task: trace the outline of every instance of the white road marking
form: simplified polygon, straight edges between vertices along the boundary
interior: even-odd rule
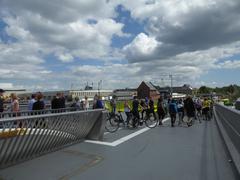
[[[122,143],[127,141],[136,136],[145,132],[149,130],[151,128],[146,127],[144,128],[139,130],[133,133],[119,139],[115,141],[111,142],[97,141],[89,140],[85,140],[85,142],[90,143],[98,144],[103,145],[114,147],[115,147],[121,144]],[[170,118],[166,118],[162,120],[163,123],[169,120],[170,120]]]
[[[104,132],[104,135],[110,134],[110,132]],[[120,130],[124,128],[122,128],[117,129]]]

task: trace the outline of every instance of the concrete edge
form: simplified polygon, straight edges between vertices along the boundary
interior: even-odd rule
[[[232,141],[228,135],[222,123],[219,119],[217,114],[216,113],[215,108],[214,111],[214,118],[216,122],[220,133],[222,137],[228,151],[230,155],[233,162],[234,166],[236,168],[239,178],[240,176],[240,156],[237,150]]]
[[[92,128],[86,137],[86,139],[91,140],[95,140],[102,141],[103,139],[104,134],[105,130],[106,118],[106,113],[108,112],[102,111],[98,118],[97,119],[97,120],[94,124]]]

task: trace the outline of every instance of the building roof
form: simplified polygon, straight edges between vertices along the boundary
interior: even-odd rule
[[[144,83],[151,89],[149,90],[157,90],[154,85],[150,82],[145,82],[143,80],[143,84]]]

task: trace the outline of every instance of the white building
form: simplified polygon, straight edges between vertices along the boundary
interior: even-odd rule
[[[89,100],[93,100],[93,98],[96,94],[101,96],[103,99],[107,99],[112,93],[114,91],[110,90],[67,90],[65,91],[47,91],[41,92],[43,95],[45,100],[52,100],[55,95],[59,92],[63,93],[66,99],[72,98],[79,97],[80,100],[82,100],[87,96]],[[26,99],[27,97],[31,97],[32,94],[36,92],[21,92],[23,93],[18,93],[18,97],[22,99]]]
[[[108,97],[114,92],[111,90],[71,90],[69,93],[73,98],[78,97],[81,99],[82,99],[86,98],[84,97],[87,96],[89,100],[93,100],[93,99],[95,95],[99,95],[104,99],[102,100],[108,99]]]

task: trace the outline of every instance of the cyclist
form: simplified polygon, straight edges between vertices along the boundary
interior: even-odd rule
[[[154,111],[154,102],[151,96],[149,102],[148,106],[149,104],[148,115],[147,113],[148,117],[149,117],[151,113],[153,114],[155,121],[156,119],[156,115]]]
[[[135,97],[134,95],[134,98],[132,104],[132,113],[134,117],[133,120],[133,127],[136,127],[136,121],[139,121],[140,118],[138,108],[139,110],[139,102],[136,95]]]
[[[163,99],[160,97],[158,100],[157,107],[157,111],[159,119],[159,125],[162,125],[162,121],[164,118],[166,113],[165,110],[163,102]]]
[[[203,109],[202,107],[202,112],[205,117],[205,120],[207,120],[211,117],[209,117],[210,105],[210,101],[206,98],[204,98],[203,105],[202,104]]]
[[[142,108],[141,111],[141,119],[145,118],[144,117],[144,111],[146,113],[148,107],[147,103],[143,100],[141,100],[140,104]]]

